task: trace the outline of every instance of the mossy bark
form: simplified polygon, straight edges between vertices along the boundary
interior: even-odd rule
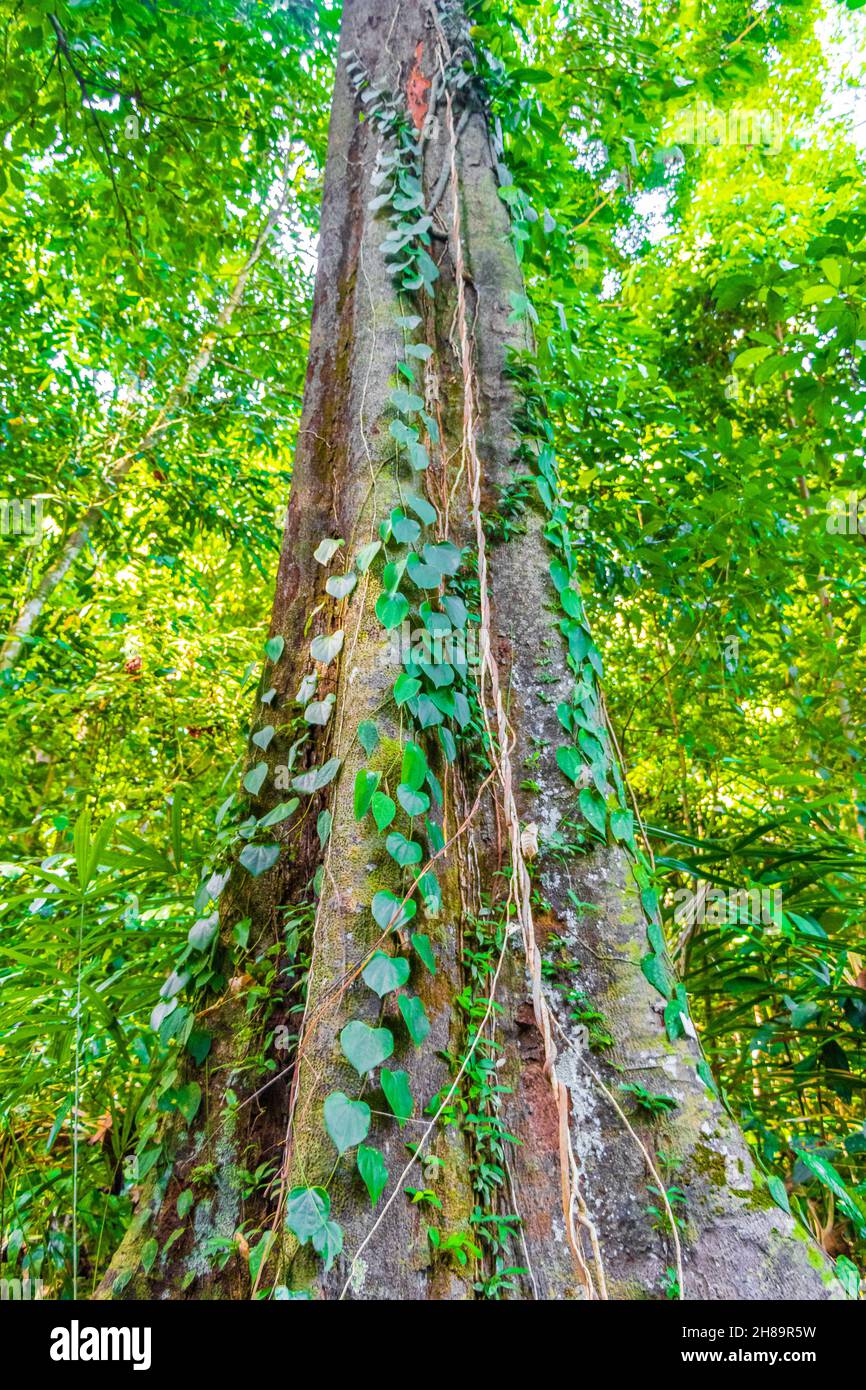
[[[267,1228],[275,1210],[276,1188],[257,1204],[244,1203],[235,1174],[271,1157],[280,1163],[286,1188],[326,1183],[346,1244],[330,1273],[279,1226],[268,1278],[323,1297],[467,1299],[478,1271],[432,1255],[425,1228],[470,1232],[474,1152],[469,1127],[436,1127],[425,1152],[439,1161],[429,1182],[416,1171],[405,1186],[433,1187],[442,1205],[436,1215],[399,1193],[357,1260],[375,1219],[350,1154],[339,1161],[322,1125],[322,1101],[334,1089],[367,1100],[375,1114],[368,1142],[381,1150],[394,1183],[423,1129],[422,1108],[448,1081],[466,1038],[454,1000],[464,987],[462,940],[466,917],[482,889],[494,894],[503,866],[499,813],[492,797],[437,867],[443,890],[443,912],[427,925],[439,956],[435,978],[414,960],[411,987],[424,1000],[432,1029],[422,1049],[412,1047],[394,1007],[355,983],[335,989],[362,961],[379,934],[368,907],[377,889],[397,886],[393,865],[353,809],[354,773],[364,766],[390,774],[405,732],[387,694],[395,676],[375,612],[377,581],[365,576],[338,613],[324,594],[325,570],[312,555],[323,536],[343,537],[350,558],[400,498],[390,457],[388,397],[401,344],[395,295],[379,248],[385,231],[369,205],[377,146],[375,125],[361,118],[345,61],[354,50],[375,82],[419,106],[437,69],[437,28],[425,1],[348,0],[336,78],[305,401],[271,629],[286,639],[285,654],[263,679],[277,694],[255,721],[279,729],[267,756],[271,768],[285,760],[289,735],[282,730],[308,663],[309,640],[326,626],[344,629],[333,716],[310,759],[342,758],[316,913],[305,1042],[298,1067],[257,1095],[260,1079],[242,1070],[249,1022],[242,1003],[230,1000],[210,1020],[217,1039],[202,1116],[192,1134],[177,1141],[173,1176],[150,1194],[102,1286],[108,1297],[121,1274],[126,1296],[249,1297],[251,1280],[241,1252],[221,1268],[204,1253],[209,1237],[232,1239],[243,1218]],[[686,1298],[824,1298],[834,1293],[825,1262],[767,1197],[736,1127],[696,1074],[697,1042],[666,1040],[660,1000],[640,970],[647,930],[627,862],[619,849],[601,849],[568,860],[541,853],[536,882],[549,907],[536,927],[567,942],[582,990],[607,1020],[614,1043],[604,1056],[585,1052],[560,992],[548,990],[585,1203],[598,1231],[609,1292],[615,1297],[661,1298],[664,1272],[673,1262],[670,1238],[651,1224],[646,1159],[608,1096],[624,1077],[675,1097],[678,1109],[660,1127],[631,1123],[649,1151],[670,1156],[663,1177],[687,1193],[683,1236]],[[540,825],[542,844],[575,813],[575,792],[556,769],[556,699],[567,699],[571,680],[551,604],[543,518],[530,508],[522,532],[496,550],[492,562],[493,646],[518,739],[514,767],[530,759],[538,793],[522,792],[521,817]],[[569,1299],[583,1296],[565,1237],[559,1166],[558,1121],[521,955],[511,943],[500,988],[506,1127],[517,1136],[501,1210],[519,1215],[523,1232],[512,1262],[526,1268],[511,1297]],[[460,123],[457,155],[468,296],[483,427],[479,447],[490,508],[515,467],[514,392],[505,370],[508,348],[526,346],[511,318],[512,294],[522,290],[484,115],[477,109]],[[434,249],[441,276],[422,328],[434,352],[424,385],[439,418],[444,447],[428,473],[429,488],[451,490],[446,463],[460,438],[464,383],[454,339],[455,286],[450,191],[445,187]],[[284,854],[276,867],[255,883],[236,874],[221,906],[224,941],[240,916],[251,915],[258,940],[280,942],[280,908],[306,895],[321,858],[315,826],[319,800],[298,834],[281,827]],[[377,1087],[361,1084],[340,1053],[338,1033],[350,1018],[392,1027],[398,1046],[388,1065],[407,1070],[417,1109],[405,1130],[395,1124]],[[149,1232],[163,1244],[175,1228],[178,1193],[206,1163],[213,1180],[179,1241],[145,1275],[139,1266]],[[475,798],[478,777],[450,770],[441,825],[448,839]],[[450,156],[443,103],[427,125],[425,184],[429,195]],[[451,534],[471,543],[468,506],[463,488],[452,503]],[[359,721],[376,721],[383,741],[369,760],[355,737]],[[260,813],[281,799],[270,778],[253,808]],[[271,1001],[270,1025],[280,1019],[280,997]]]

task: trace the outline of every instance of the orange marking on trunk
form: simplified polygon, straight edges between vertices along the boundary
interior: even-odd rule
[[[427,94],[432,81],[423,74],[420,64],[423,47],[423,42],[418,42],[415,52],[415,63],[410,74],[407,84],[407,98],[409,110],[416,129],[420,131],[424,125],[429,105]]]

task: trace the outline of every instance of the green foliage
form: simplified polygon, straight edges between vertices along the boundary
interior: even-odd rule
[[[503,543],[541,506],[550,545],[553,618],[566,642],[574,690],[558,709],[564,739],[555,759],[575,789],[574,821],[561,854],[608,835],[634,849],[632,813],[614,759],[599,682],[656,852],[635,866],[651,921],[642,970],[663,997],[665,1026],[673,1039],[694,1029],[679,976],[727,1102],[743,1118],[771,1194],[860,1260],[863,1250],[866,1141],[862,1126],[866,994],[860,926],[865,828],[860,732],[866,588],[856,494],[863,473],[865,223],[861,151],[821,108],[831,85],[816,5],[718,10],[471,0],[479,58],[526,295],[513,295],[511,321],[531,324],[535,359],[509,364],[519,394],[517,468],[487,522],[490,542]],[[44,537],[2,537],[4,602],[11,617],[59,555],[86,512],[91,535],[25,644],[24,662],[4,675],[3,1035],[0,1041],[3,1273],[41,1276],[69,1295],[76,1243],[95,1282],[132,1213],[132,1190],[167,1162],[157,1116],[183,1125],[198,1115],[202,1085],[181,1071],[206,1066],[212,1040],[190,1000],[227,989],[229,961],[218,930],[218,905],[229,862],[257,879],[275,867],[294,817],[337,782],[337,758],[290,777],[297,795],[257,817],[225,792],[241,777],[250,799],[265,789],[277,715],[251,735],[256,752],[241,775],[248,693],[264,664],[272,710],[285,639],[260,633],[297,429],[337,13],[322,6],[250,6],[222,2],[195,10],[64,4],[10,15],[4,48],[5,142],[1,149],[6,494],[45,500]],[[402,305],[388,435],[403,504],[381,519],[379,537],[352,554],[340,539],[321,537],[327,605],[309,656],[324,666],[340,661],[345,602],[373,568],[384,589],[375,605],[383,629],[475,623],[471,554],[437,540],[439,514],[424,494],[436,423],[426,414],[422,381],[429,346],[411,339],[437,292],[414,129],[399,99],[374,91],[350,54],[348,74],[381,142],[374,205]],[[442,893],[430,867],[441,791],[431,767],[485,752],[471,679],[448,663],[408,658],[390,693],[407,738],[399,777],[362,770],[355,785],[354,815],[371,818],[400,892],[376,891],[371,918],[384,934],[405,930],[419,912],[435,918]],[[499,1298],[521,1273],[508,1256],[516,1219],[499,1212],[506,1146],[494,1045],[480,1029],[502,928],[493,916],[467,925],[466,1080],[448,1114],[473,1133],[475,1207],[470,1234],[430,1229],[431,1249],[460,1268],[484,1256],[475,1289]],[[283,174],[287,112],[304,112],[292,125],[289,208],[247,284],[241,308],[172,426],[139,448],[215,323],[261,229],[261,214]],[[372,1109],[334,1091],[324,1103],[324,1125],[340,1156],[356,1148],[358,1172],[374,1206],[389,1174],[368,1138]],[[677,143],[685,112],[776,112],[799,132],[765,140]],[[419,990],[437,965],[428,930],[375,952],[362,973],[380,999],[412,982]],[[285,1224],[331,1266],[343,1246],[325,1188],[298,1188],[288,1195]],[[749,908],[685,922],[676,895],[710,886],[783,895],[779,922]],[[248,1009],[267,996],[275,961],[259,958],[248,918],[229,931]],[[287,912],[282,984],[299,1013],[303,1006],[309,906]],[[352,1021],[340,1036],[344,1054],[363,1078],[392,1054],[390,1030]],[[609,1047],[608,1023],[559,961],[549,974],[591,1044]],[[316,678],[298,702],[293,739],[315,739],[328,724],[334,700],[316,698]],[[380,1068],[385,1101],[402,1127],[414,1111],[407,1072]],[[430,1026],[420,997],[395,997],[412,1042],[424,1046]],[[627,1087],[638,1108],[660,1116],[670,1098]],[[373,760],[380,734],[371,719],[357,727]],[[331,814],[311,805],[324,850]],[[251,1248],[251,1270],[268,1258],[267,1236]],[[120,487],[111,480],[117,459],[134,459]],[[150,1269],[165,1251],[144,1243],[142,1264]],[[187,1180],[212,1184],[216,1174],[204,1163]],[[208,1252],[224,1263],[236,1253],[230,1240]]]

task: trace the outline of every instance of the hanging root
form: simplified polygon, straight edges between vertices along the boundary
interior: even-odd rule
[[[486,543],[482,514],[481,486],[482,470],[476,447],[475,384],[472,349],[467,322],[465,291],[465,263],[461,232],[460,194],[456,160],[457,133],[440,49],[440,57],[449,139],[453,255],[457,298],[456,318],[463,385],[462,464],[465,468],[476,542],[480,601],[480,660],[479,701],[487,731],[490,751],[499,782],[511,860],[511,887],[531,985],[533,1013],[544,1047],[544,1071],[552,1091],[559,1121],[562,1205],[568,1243],[574,1259],[577,1274],[588,1299],[607,1298],[600,1247],[579,1188],[579,1173],[570,1136],[568,1091],[556,1073],[556,1049],[552,1035],[551,1016],[542,989],[541,957],[535,937],[531,903],[531,883],[521,847],[521,827],[514,794],[514,782],[510,753],[514,743],[501,690],[498,667],[491,649],[491,622]],[[579,1227],[589,1231],[595,1265],[595,1279],[582,1252]],[[485,691],[488,681],[495,722],[495,736],[488,719]]]

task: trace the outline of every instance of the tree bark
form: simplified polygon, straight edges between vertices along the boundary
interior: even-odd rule
[[[431,252],[440,269],[433,295],[422,299],[425,404],[442,431],[425,482],[439,513],[437,537],[475,548],[471,458],[466,456],[467,405],[488,513],[523,470],[515,421],[520,405],[507,354],[527,348],[526,332],[511,310],[523,289],[483,107],[470,86],[458,92],[442,81],[450,53],[468,51],[459,6],[347,0],[335,87],[305,401],[270,633],[285,638],[284,655],[266,668],[261,693],[277,690],[254,723],[278,726],[266,755],[270,770],[289,761],[289,724],[312,636],[339,628],[346,634],[339,661],[321,670],[317,698],[335,694],[334,716],[307,746],[295,772],[337,756],[341,771],[304,818],[275,828],[283,850],[277,865],[255,881],[236,869],[221,901],[221,938],[227,952],[237,919],[249,915],[258,947],[280,946],[283,905],[308,901],[316,915],[301,1049],[270,1085],[244,1067],[258,1045],[240,996],[229,994],[208,1019],[216,1037],[201,1116],[190,1136],[177,1135],[173,1169],[155,1180],[103,1284],[103,1296],[240,1297],[273,1285],[326,1298],[471,1299],[496,1272],[496,1251],[478,1241],[483,1222],[517,1216],[499,1266],[518,1269],[497,1290],[510,1299],[661,1298],[679,1263],[661,1185],[683,1190],[680,1290],[685,1298],[826,1298],[838,1293],[823,1255],[772,1201],[734,1123],[695,1070],[702,1057],[693,1035],[668,1040],[663,999],[642,971],[648,922],[629,856],[618,847],[557,851],[581,825],[574,788],[557,767],[557,702],[570,700],[573,683],[557,621],[543,508],[529,501],[516,535],[488,549],[491,650],[513,737],[508,787],[465,755],[449,766],[424,742],[445,791],[438,819],[447,850],[437,858],[443,910],[422,923],[438,954],[434,976],[412,955],[411,992],[423,1000],[432,1031],[420,1049],[402,1029],[395,993],[381,1001],[355,977],[382,934],[368,909],[374,892],[407,887],[370,824],[352,807],[356,772],[369,768],[393,782],[408,729],[389,695],[394,678],[375,604],[383,589],[375,565],[340,604],[324,592],[329,571],[313,555],[324,537],[342,538],[348,561],[401,501],[403,483],[393,467],[391,391],[403,345],[398,298],[381,249],[385,226],[371,203],[380,136],[349,75],[360,62],[374,87],[393,92],[421,128],[426,207],[438,200]],[[464,1003],[473,984],[471,965],[504,898],[531,871],[534,937],[555,963],[542,983],[525,924],[509,932],[499,960],[495,1010],[479,1050],[504,1094],[487,1106],[454,1075],[469,1046]],[[398,1043],[389,1065],[408,1072],[416,1111],[405,1129],[398,1127],[375,1080],[361,1084],[339,1049],[339,1034],[350,1019],[391,1028]],[[322,1123],[323,1101],[334,1090],[365,1098],[374,1113],[369,1138],[388,1164],[389,1184],[373,1212],[350,1152],[339,1159]],[[296,1187],[325,1186],[345,1244],[331,1269],[284,1228],[286,1194]],[[240,1253],[220,1269],[206,1252],[209,1237],[232,1240],[243,1219],[275,1233],[269,1262],[255,1280]],[[206,1158],[217,1170],[180,1239],[143,1274],[142,1243],[155,1234],[161,1246],[177,1226],[176,1199]],[[494,1196],[480,1197],[478,1117],[497,1115],[510,1135]],[[618,1084],[624,1080],[673,1097],[678,1107],[660,1123],[637,1120]],[[280,1178],[260,1200],[244,1200],[236,1174],[270,1158],[279,1162]],[[591,1005],[613,1037],[603,1052],[587,1050],[583,1019]],[[422,1108],[452,1089],[459,1123],[431,1125]],[[440,1241],[463,1234],[484,1252],[462,1264]],[[575,1010],[554,971],[566,959],[585,1001]],[[267,1026],[290,1019],[287,1000],[275,985],[267,1002]],[[252,802],[257,816],[281,802],[272,774]],[[377,723],[380,744],[368,758],[356,735],[360,720]],[[322,856],[315,826],[325,805],[333,812],[330,836]],[[508,798],[515,799],[526,850],[515,848]],[[422,1145],[421,1162],[403,1177],[408,1143]],[[432,1192],[436,1201],[411,1202],[403,1188]],[[494,691],[487,681],[487,710],[495,725]],[[308,889],[318,869],[319,897]]]

